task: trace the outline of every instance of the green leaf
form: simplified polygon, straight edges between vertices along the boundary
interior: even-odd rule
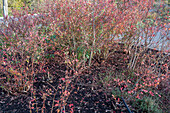
[[[7,48],[8,47],[12,46],[10,44],[6,44]]]
[[[46,39],[45,38],[46,43],[50,43],[50,40]]]
[[[86,54],[87,55],[85,55],[88,60],[90,58],[90,56]]]
[[[54,58],[56,56],[53,54],[51,54],[51,57]]]
[[[101,49],[98,49],[99,53],[101,53]]]

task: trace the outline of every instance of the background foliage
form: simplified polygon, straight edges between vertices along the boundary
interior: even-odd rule
[[[16,9],[20,10],[22,8],[27,7],[31,8],[29,9],[32,10],[37,7],[37,5],[41,3],[43,0],[8,0],[8,6],[9,10],[8,8],[9,14],[10,16],[12,13],[12,9]],[[0,17],[3,16],[3,0],[1,0],[0,3]]]

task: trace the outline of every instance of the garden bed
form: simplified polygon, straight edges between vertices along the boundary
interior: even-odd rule
[[[118,51],[113,52],[106,60],[100,59],[99,60],[99,56],[94,57],[93,64],[90,68],[85,70],[82,74],[77,76],[68,86],[68,90],[70,93],[66,100],[68,102],[63,109],[67,112],[74,110],[74,113],[112,113],[114,112],[119,113],[123,112],[128,112],[127,109],[123,103],[122,99],[119,97],[113,97],[113,91],[117,92],[116,96],[120,93],[119,88],[113,80],[109,85],[106,83],[101,81],[106,79],[106,77],[111,77],[108,79],[114,78],[116,74],[120,74],[123,70],[127,70],[128,58],[125,63],[124,58],[128,56],[128,53],[124,52],[123,53],[123,49],[115,49]],[[46,68],[48,68],[53,77],[49,80],[47,73],[40,73],[35,76],[35,81],[33,84],[33,89],[34,93],[31,93],[31,89],[27,92],[18,92],[16,95],[8,92],[1,88],[0,91],[0,110],[3,113],[29,113],[30,111],[34,113],[38,111],[41,112],[44,106],[44,111],[49,113],[52,109],[53,113],[57,112],[59,106],[61,107],[58,103],[61,97],[61,89],[56,91],[58,85],[62,84],[64,80],[60,79],[65,77],[66,65],[64,65],[63,61],[61,56],[56,55],[54,58],[50,58],[47,63]],[[166,108],[168,100],[167,96],[165,96],[163,101],[165,106],[161,106],[166,110],[169,108]],[[136,110],[132,105],[128,104],[128,106],[134,113],[141,112]],[[163,83],[158,86],[161,92],[164,87],[169,87],[162,84],[165,84]],[[49,51],[50,55],[54,53],[54,51]],[[30,105],[30,101],[33,104],[35,105]],[[152,51],[156,53],[156,50],[152,50]],[[125,100],[128,98],[124,96]],[[167,57],[167,61],[170,56]],[[116,100],[119,98],[119,101]],[[128,70],[126,73],[128,74]],[[110,82],[111,80],[107,81]],[[2,72],[1,75],[2,78]],[[143,112],[145,111],[140,111]]]

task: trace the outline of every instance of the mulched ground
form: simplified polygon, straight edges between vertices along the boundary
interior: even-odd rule
[[[123,59],[127,57],[127,53],[123,51],[116,51],[105,61],[103,63],[103,60],[96,57],[93,61],[93,66],[90,68],[86,70],[73,81],[68,85],[67,90],[71,92],[66,100],[67,100],[67,104],[63,110],[65,109],[66,112],[70,112],[73,108],[74,109],[74,113],[119,113],[123,112],[124,113],[128,112],[123,103],[120,99],[120,103],[116,103],[113,97],[110,93],[104,91],[102,85],[96,84],[95,80],[99,80],[98,75],[99,77],[99,73],[103,72],[103,73],[109,68],[113,69],[112,68],[116,69],[116,71],[127,68],[127,59],[125,60]],[[66,84],[60,79],[65,76],[65,74],[66,66],[62,62],[62,58],[59,56],[55,56],[55,58],[49,59],[48,63],[46,66],[50,71],[53,77],[50,80],[46,78],[48,75],[44,73],[40,73],[35,76],[35,80],[36,80],[33,85],[34,89],[33,91],[29,91],[28,93],[24,93],[18,92],[17,96],[9,94],[7,94],[9,93],[1,88],[0,89],[0,113],[30,113],[30,107],[32,107],[31,113],[38,113],[42,112],[42,108],[45,106],[44,113],[50,113],[51,109],[53,105],[57,105],[53,108],[53,113],[56,113],[59,106],[57,106],[58,100],[62,99],[61,98],[62,93],[62,88],[56,91],[57,87],[61,84]],[[33,106],[29,106],[34,103],[36,103],[33,109]],[[136,111],[134,110],[130,109],[134,112]],[[31,100],[31,104],[29,103]],[[69,76],[68,79],[69,81]],[[33,92],[35,93],[30,93]]]

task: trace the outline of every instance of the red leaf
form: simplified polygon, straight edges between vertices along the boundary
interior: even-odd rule
[[[73,104],[69,104],[69,107],[73,107]]]
[[[62,81],[65,81],[65,78],[61,78]]]
[[[55,108],[57,106],[59,106],[59,104],[55,104]]]

